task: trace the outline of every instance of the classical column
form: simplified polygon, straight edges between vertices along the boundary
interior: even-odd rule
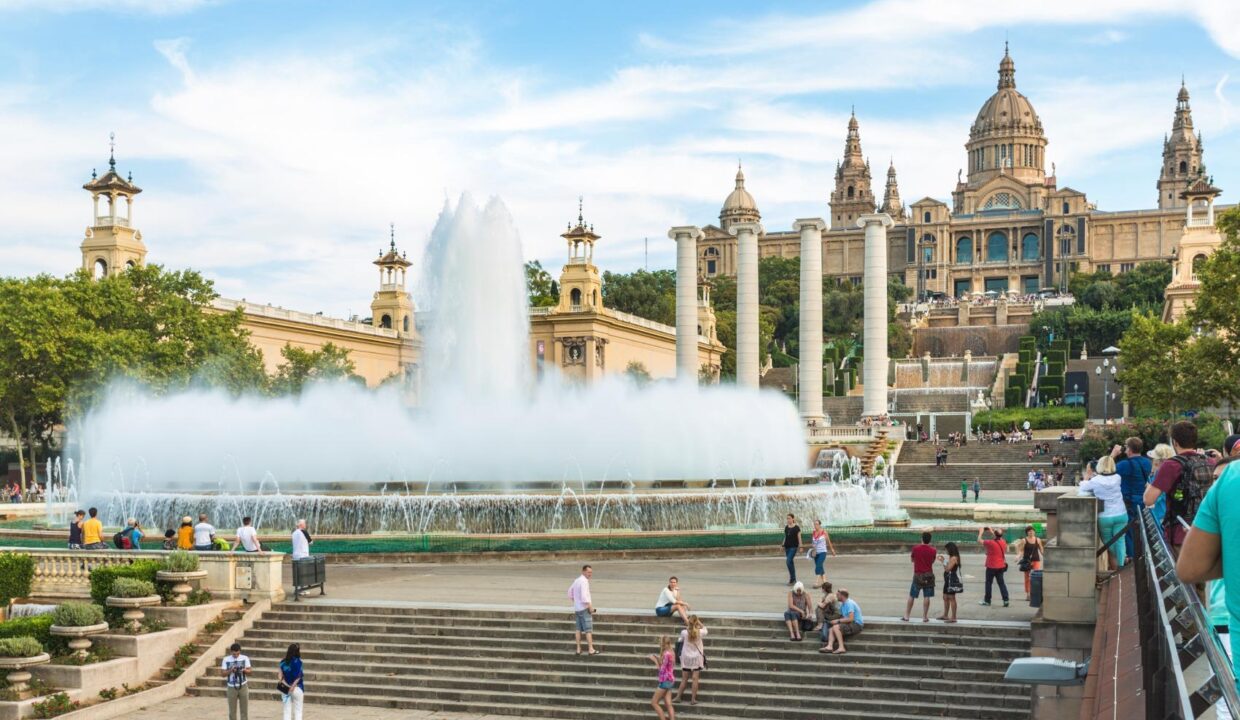
[[[671,229],[668,234],[677,243],[676,286],[676,355],[677,377],[679,381],[696,383],[698,375],[697,290],[697,240],[701,238],[703,233],[697,226],[678,226]]]
[[[864,228],[864,304],[863,308],[864,346],[863,375],[863,416],[871,417],[887,414],[888,324],[887,320],[888,246],[886,229],[894,224],[891,217],[884,213],[862,215],[858,220],[858,226]]]
[[[800,293],[799,360],[798,364],[799,410],[803,420],[808,424],[820,425],[824,421],[822,395],[823,361],[822,282],[822,232],[827,226],[822,218],[797,219],[792,226],[800,233]]]
[[[738,386],[757,389],[759,382],[759,321],[758,276],[758,235],[763,232],[762,226],[754,221],[730,225],[729,232],[737,238],[737,321],[736,340],[737,344],[736,381]]]

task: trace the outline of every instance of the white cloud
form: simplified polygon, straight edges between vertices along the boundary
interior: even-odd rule
[[[168,15],[188,12],[204,6],[219,4],[223,0],[0,0],[0,11],[15,11],[38,10],[47,12],[64,13],[101,10],[112,12],[145,13],[159,15]]]

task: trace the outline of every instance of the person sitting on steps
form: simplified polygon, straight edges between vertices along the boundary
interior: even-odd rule
[[[661,592],[655,607],[655,614],[659,617],[669,617],[678,613],[683,621],[688,625],[690,606],[681,600],[677,577],[671,576],[667,585]]]

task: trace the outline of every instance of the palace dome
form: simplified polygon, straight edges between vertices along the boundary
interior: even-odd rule
[[[753,196],[745,188],[745,180],[742,169],[738,168],[735,180],[735,188],[727,197],[722,207],[720,214],[722,229],[727,229],[729,225],[741,222],[759,222],[760,214]]]
[[[1041,122],[1029,99],[1016,90],[1014,75],[1014,63],[1005,49],[1005,54],[1000,64],[997,91],[982,105],[971,128],[970,139],[1014,135],[1035,135],[1042,136],[1043,132]]]

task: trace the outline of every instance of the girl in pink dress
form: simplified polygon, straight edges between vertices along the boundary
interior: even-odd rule
[[[652,697],[651,704],[654,709],[659,720],[675,720],[675,714],[673,704],[673,688],[675,684],[675,655],[673,650],[674,644],[671,636],[661,636],[660,641],[660,651],[658,656],[652,654],[647,657],[658,667],[658,684]],[[666,707],[666,714],[660,705],[661,701]]]

